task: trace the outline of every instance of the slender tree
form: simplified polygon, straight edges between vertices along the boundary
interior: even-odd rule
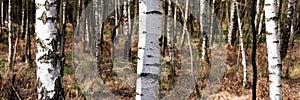
[[[207,5],[205,0],[201,0],[200,3],[200,21],[202,37],[202,55],[201,59],[207,63],[209,63],[208,54],[208,37],[207,35],[209,32],[208,20],[206,20],[210,18],[207,18],[208,14],[206,11],[207,11]]]
[[[2,34],[2,30],[3,20],[3,10],[4,6],[3,8],[4,5],[3,4],[4,0],[1,0],[0,5],[1,6],[0,13],[0,21],[1,19],[0,24],[0,34]]]
[[[129,56],[127,55],[131,55],[128,53],[130,53],[131,35],[131,20],[130,16],[131,18],[130,7],[130,0],[126,1],[126,0],[124,1],[123,10],[123,23],[124,27],[123,31],[125,35],[126,39],[125,41],[124,54],[124,58]]]
[[[172,54],[173,50],[172,41],[171,42],[173,35],[171,32],[172,32],[171,27],[172,29],[172,6],[171,8],[172,3],[171,0],[169,0],[167,1],[168,5],[167,3],[168,7],[167,11],[168,9],[167,14],[167,39],[168,49],[169,57],[170,59],[168,60],[172,61],[172,60],[173,54],[172,56],[173,52]]]
[[[163,34],[163,14],[164,12],[162,4],[163,4],[161,0],[140,0],[139,3],[139,33],[138,52],[138,56],[137,71],[138,77],[136,85],[136,94],[137,92],[136,99],[139,100],[154,100],[159,99],[159,95],[160,65],[160,48],[159,43],[160,45],[159,37],[160,39],[162,32]]]
[[[29,20],[30,16],[29,12],[29,8],[32,8],[30,7],[29,7],[31,3],[28,3],[30,2],[25,0],[26,2],[25,4],[27,5],[26,10],[27,8],[26,13],[26,17],[27,15],[26,20],[25,35],[25,53],[26,61],[25,61],[27,65],[30,65],[31,63],[31,57],[30,44],[31,46],[30,40],[29,25],[30,25]]]
[[[8,59],[9,69],[12,69],[13,65],[12,67],[13,60],[12,62],[13,58],[13,41],[12,43],[13,39],[12,26],[12,13],[11,9],[12,7],[12,3],[11,5],[12,1],[10,0],[8,2],[8,31],[9,37],[8,38],[9,46],[9,50]]]
[[[266,36],[268,60],[269,77],[270,85],[270,99],[273,100],[281,100],[282,98],[282,89],[281,70],[282,66],[281,62],[279,41],[278,24],[278,18],[276,13],[277,9],[276,4],[276,0],[265,0],[264,6],[265,14],[266,30],[267,34]]]
[[[236,9],[237,11],[237,16],[238,24],[239,36],[240,34],[239,39],[240,39],[239,43],[240,41],[240,45],[242,56],[242,62],[244,75],[243,78],[243,86],[245,87],[247,83],[247,69],[246,60],[246,56],[244,48],[243,38],[243,34],[242,27],[241,18],[239,13],[240,13],[239,7],[237,1],[234,0]]]
[[[285,77],[288,78],[289,78],[289,73],[290,57],[290,53],[293,49],[294,45],[294,36],[295,34],[293,28],[294,20],[294,16],[293,18],[295,11],[295,1],[293,0],[289,0],[288,8],[288,12],[285,28],[284,37],[283,35],[282,49],[282,53],[283,53],[281,58],[284,59],[285,55],[286,57],[286,65],[285,63],[286,67],[286,73]]]
[[[281,59],[284,59],[286,55],[288,48],[289,44],[289,40],[290,36],[292,23],[293,22],[294,8],[295,10],[294,5],[294,0],[287,0],[289,1],[288,5],[288,9],[286,23],[282,39],[281,48]]]
[[[60,59],[57,46],[58,38],[59,38],[58,31],[56,26],[57,22],[57,12],[56,8],[58,5],[56,0],[35,0],[36,4],[36,31],[35,29],[36,35],[36,46],[37,50],[36,57],[37,70],[36,72],[38,85],[37,83],[37,90],[38,98],[39,100],[44,99],[42,100],[47,99],[60,100],[64,99],[62,86],[61,85],[61,77],[62,79],[61,72],[62,74],[61,67],[56,63],[60,63]]]
[[[233,45],[234,44],[233,41],[233,37],[235,33],[235,18],[236,20],[235,16],[236,8],[233,0],[231,1],[230,14],[230,24],[228,32],[228,43],[229,45]]]
[[[257,42],[256,42],[257,40],[256,35],[257,37],[257,32],[255,22],[256,21],[255,18],[256,13],[257,13],[259,12],[254,12],[256,11],[252,9],[251,16],[251,24],[252,30],[251,28],[252,32],[252,51],[251,60],[253,73],[252,76],[253,74],[252,83],[253,81],[252,88],[252,100],[255,100],[256,98],[256,90],[257,78],[257,74],[256,59],[256,54]],[[254,7],[256,3],[256,0],[252,0],[252,7]],[[263,14],[260,15],[263,16]],[[263,24],[261,23],[260,23],[261,25]],[[263,20],[262,18],[261,21]]]
[[[186,32],[187,28],[188,17],[189,5],[189,0],[185,0],[185,7],[184,11],[185,9],[184,13],[183,24],[182,36],[180,44],[180,47],[184,47],[183,46],[185,39],[187,32],[186,34],[187,30]]]
[[[66,8],[67,4],[66,0],[62,0],[62,15],[61,30],[60,45],[60,51],[61,53],[60,58],[61,56],[60,62],[61,60],[60,64],[61,68],[64,68],[65,60],[65,48],[66,32]]]

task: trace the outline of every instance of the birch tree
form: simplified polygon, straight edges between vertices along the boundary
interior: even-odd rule
[[[138,55],[137,72],[138,76],[136,86],[136,100],[157,100],[159,97],[159,90],[160,70],[160,46],[159,37],[160,39],[162,32],[163,34],[163,8],[162,4],[163,4],[161,0],[139,0],[139,34],[138,51]]]
[[[288,49],[289,41],[291,31],[292,21],[293,23],[294,8],[295,10],[294,5],[294,0],[287,0],[289,1],[288,5],[288,9],[286,23],[282,39],[281,50],[281,59],[283,59],[286,55]]]
[[[188,14],[189,9],[188,11],[189,7],[189,0],[185,0],[185,7],[184,11],[185,9],[184,13],[183,26],[182,34],[182,38],[180,39],[182,39],[180,43],[180,47],[184,47],[183,46],[185,39],[186,32],[187,28],[187,24]]]
[[[235,10],[236,12],[234,1],[233,0],[231,1],[230,14],[230,24],[228,32],[228,43],[229,45],[233,45],[233,37],[235,30]]]
[[[99,30],[100,26],[99,23],[100,25],[99,18],[100,17],[99,14],[100,14],[98,4],[99,4],[98,0],[93,0],[93,4],[94,14],[95,15],[94,18],[95,21],[94,32],[97,32],[95,33],[96,37],[96,49],[95,47],[96,51],[95,49],[96,61],[96,67],[99,68],[100,68],[100,41],[98,41],[99,37],[98,28]],[[100,70],[99,71],[100,73]]]
[[[167,41],[168,47],[169,57],[170,59],[168,60],[172,61],[172,56],[173,58],[172,53],[173,50],[172,47],[173,49],[172,45],[172,41],[171,40],[173,36],[170,35],[172,35],[171,31],[172,32],[171,28],[172,28],[171,24],[172,26],[172,9],[171,4],[172,4],[171,0],[166,1],[168,2],[168,10],[167,14],[168,12],[167,19]],[[176,24],[175,22],[174,24]]]
[[[8,59],[9,69],[12,69],[12,65],[13,61],[12,62],[13,58],[13,45],[12,40],[13,42],[12,37],[13,39],[12,30],[12,18],[11,14],[12,16],[11,7],[12,9],[11,5],[12,7],[11,0],[9,0],[8,3],[8,31],[9,37],[8,38],[9,46],[9,50]]]
[[[128,55],[130,55],[130,49],[131,45],[130,47],[131,41],[131,20],[130,5],[130,0],[125,1],[127,0],[124,1],[123,10],[123,19],[124,17],[123,23],[124,27],[123,31],[125,35],[126,39],[125,41],[124,54],[124,58],[128,56],[129,57]]]
[[[236,1],[233,2],[235,2],[235,6],[237,11],[238,28],[239,32],[240,45],[242,56],[242,62],[244,75],[243,78],[243,86],[245,87],[247,83],[247,69],[246,60],[246,56],[244,48],[243,37],[242,25],[240,15],[239,7]]]
[[[0,6],[1,6],[0,13],[0,21],[1,19],[0,24],[0,34],[2,34],[2,30],[3,20],[3,7],[4,9],[3,5],[4,7],[3,2],[5,1],[2,0],[0,3],[1,3]]]
[[[64,99],[63,92],[61,85],[62,72],[60,66],[57,66],[60,61],[59,53],[58,52],[57,47],[58,35],[58,31],[56,26],[57,22],[57,1],[55,0],[35,0],[36,6],[36,18],[35,16],[36,24],[35,30],[36,34],[36,46],[37,50],[36,55],[36,60],[37,70],[36,72],[38,85],[37,83],[37,90],[38,98],[39,100],[44,99],[42,100],[47,99],[60,100]]]
[[[201,59],[206,62],[209,62],[208,59],[209,61],[208,56],[208,37],[207,35],[209,32],[208,19],[207,21],[208,17],[207,19],[208,14],[206,13],[207,9],[206,1],[204,0],[200,0],[200,21],[202,37],[202,55]]]
[[[281,61],[279,45],[279,41],[278,24],[278,18],[276,13],[277,9],[276,4],[276,0],[265,0],[264,5],[265,5],[264,9],[265,13],[266,31],[267,32],[266,39],[267,45],[268,63],[269,76],[270,86],[270,99],[273,100],[281,100],[282,98],[282,89],[281,70],[282,66]]]
[[[293,27],[294,29],[294,19],[296,18],[292,17],[295,15],[295,11],[296,5],[295,7],[296,3],[295,0],[289,0],[288,11],[287,19],[286,32],[288,32],[284,34],[289,34],[290,36],[289,35],[289,40],[290,44],[289,42],[287,49],[288,48],[287,58],[286,65],[287,69],[286,67],[286,76],[284,77],[289,78],[289,71],[290,61],[291,59],[289,55],[290,55],[289,51],[292,51],[294,47],[294,43],[295,33]],[[289,25],[290,23],[290,27]]]

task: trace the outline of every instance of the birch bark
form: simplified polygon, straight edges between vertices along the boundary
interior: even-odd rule
[[[38,98],[39,100],[43,99],[52,99],[56,100],[60,99],[60,100],[64,98],[63,93],[63,91],[61,85],[61,67],[56,65],[59,63],[60,59],[58,49],[57,51],[58,31],[56,26],[57,22],[57,11],[56,9],[57,5],[57,1],[55,0],[35,0],[36,4],[36,25],[35,29],[36,35],[36,46],[37,50],[36,57],[37,70],[36,72],[38,85],[37,83],[37,90]]]
[[[269,77],[270,85],[270,99],[273,100],[281,100],[282,98],[282,89],[281,70],[282,66],[281,62],[279,42],[278,23],[278,18],[276,13],[277,9],[276,4],[276,0],[265,0],[264,5],[266,6],[264,7],[265,13],[266,31],[267,32],[266,39],[267,44],[268,62]]]
[[[138,52],[138,56],[137,71],[138,77],[136,85],[136,90],[137,94],[136,96],[136,100],[155,100],[159,99],[159,90],[160,70],[160,61],[161,57],[160,52],[160,45],[159,39],[161,36],[163,32],[163,14],[164,12],[162,4],[163,4],[161,0],[139,0],[139,33]]]

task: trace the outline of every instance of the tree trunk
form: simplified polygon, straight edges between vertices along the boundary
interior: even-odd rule
[[[66,33],[66,8],[67,4],[66,0],[62,0],[62,22],[61,33],[60,48],[61,56],[60,54],[61,59],[58,61],[62,62],[60,64],[63,72],[64,68],[63,70],[64,67],[65,61],[65,50],[64,52],[65,48],[65,43],[66,37],[65,39]]]
[[[124,1],[123,10],[123,19],[124,17],[123,23],[124,27],[123,31],[125,35],[126,40],[125,41],[124,54],[123,58],[126,59],[128,59],[125,57],[129,57],[130,50],[131,46],[130,43],[131,45],[131,20],[130,16],[131,18],[130,14],[131,16],[130,11],[130,0],[126,1]]]
[[[185,40],[187,30],[186,32],[187,28],[187,24],[188,14],[189,3],[189,0],[186,0],[185,3],[186,4],[185,7],[184,15],[183,24],[183,28],[182,32],[183,30],[180,44],[180,48],[182,48]]]
[[[52,99],[56,100],[60,99],[60,100],[64,99],[62,86],[61,85],[61,78],[62,78],[61,74],[62,72],[60,66],[56,63],[60,63],[59,58],[60,60],[59,54],[57,48],[58,34],[56,25],[57,23],[57,12],[56,8],[58,5],[56,0],[35,0],[36,4],[36,25],[35,29],[36,35],[36,45],[37,51],[36,55],[37,73],[36,71],[37,79],[37,90],[38,98],[39,100],[44,99]]]
[[[241,26],[242,22],[241,24],[241,18],[239,12],[240,14],[239,7],[236,1],[233,2],[235,2],[235,6],[237,10],[237,14],[238,26],[240,38],[240,45],[242,56],[242,62],[244,75],[243,80],[243,86],[245,87],[247,83],[247,71],[246,58],[245,49],[244,51],[243,37],[242,24]]]
[[[231,1],[230,14],[230,26],[228,32],[228,43],[229,45],[233,45],[234,44],[233,41],[233,37],[235,33],[235,10],[236,12],[234,1],[233,0]]]
[[[282,89],[281,70],[282,66],[281,62],[280,53],[279,39],[278,26],[278,21],[276,13],[277,9],[276,4],[276,0],[265,0],[265,14],[266,30],[267,34],[266,36],[268,59],[268,67],[269,71],[270,91],[270,99],[273,100],[282,100]]]
[[[174,8],[174,16],[173,20],[174,24],[173,31],[174,36],[173,34],[174,38],[173,36],[174,44],[177,43],[177,37],[176,39],[177,35],[177,15],[178,7],[177,9],[178,4],[178,0],[175,0],[175,4],[176,4]]]
[[[9,46],[9,50],[8,59],[9,69],[10,69],[14,70],[12,69],[13,65],[12,67],[13,60],[12,62],[13,58],[13,41],[12,43],[13,39],[12,26],[12,18],[11,14],[12,16],[11,8],[12,4],[10,3],[13,1],[9,0],[8,3],[8,31],[9,37],[8,38]]]
[[[291,57],[290,59],[290,54],[293,50],[294,44],[294,32],[293,27],[294,21],[295,1],[293,0],[289,0],[288,8],[288,12],[285,28],[285,30],[283,38],[282,48],[282,50],[283,48],[282,53],[285,53],[281,55],[284,56],[280,58],[284,59],[286,55],[287,56],[286,65],[285,63],[286,67],[286,73],[285,77],[288,78],[289,78],[289,71],[290,61]]]
[[[255,18],[256,13],[257,13],[259,12],[254,12],[256,11],[252,9],[251,14],[251,24],[252,30],[251,28],[252,32],[252,52],[251,59],[253,74],[252,83],[253,81],[252,88],[252,100],[255,100],[256,98],[256,90],[257,78],[257,74],[256,59],[256,52],[257,44],[256,40],[257,42],[256,36],[257,34],[255,22],[256,21]],[[252,0],[252,7],[254,7],[256,3],[256,0]],[[261,19],[260,22],[262,22],[263,19]],[[263,14],[260,15],[263,16]],[[261,24],[262,26],[262,23],[260,23]]]
[[[208,64],[209,63],[208,54],[208,37],[207,35],[209,31],[209,28],[207,19],[210,19],[206,17],[208,16],[208,13],[206,12],[208,8],[205,0],[201,0],[200,3],[200,22],[202,37],[202,55],[201,59]]]
[[[294,0],[287,0],[289,1],[288,8],[286,23],[282,39],[281,50],[281,59],[284,59],[287,53],[288,48],[289,44],[289,40],[291,31],[291,27],[292,25],[294,12],[293,12],[295,8],[294,7]]]
[[[137,91],[136,99],[139,100],[155,100],[159,99],[159,90],[160,70],[160,60],[161,58],[159,44],[160,44],[159,37],[160,39],[162,32],[163,34],[163,17],[164,19],[163,12],[163,4],[161,0],[140,0],[139,3],[139,33],[138,52],[138,56],[137,71],[138,77],[136,85],[136,93]]]
[[[260,1],[262,0],[257,0],[256,4],[256,8],[255,21],[255,26],[256,28],[260,25],[256,23],[260,22],[259,21],[258,17],[260,16]]]
[[[99,28],[100,30],[100,22],[98,21],[100,21],[99,17],[100,19],[99,13],[100,15],[99,8],[101,7],[98,7],[99,3],[98,0],[93,0],[93,4],[94,14],[95,15],[94,18],[95,22],[94,20],[95,23],[94,30],[96,37],[96,46],[95,50],[96,62],[96,68],[100,68],[100,51],[101,53],[100,48],[99,33],[100,32]],[[98,70],[99,74],[101,71],[102,70]]]
[[[0,3],[1,3],[0,6],[1,6],[0,13],[0,34],[2,34],[2,28],[3,26],[1,25],[5,25],[3,23],[3,10],[4,6],[3,8],[4,5],[3,4],[4,0],[2,0]]]
[[[167,41],[168,47],[169,59],[170,57],[169,61],[172,61],[173,54],[172,56],[173,48],[171,39],[173,38],[173,34],[170,32],[172,32],[171,28],[172,28],[171,24],[172,26],[172,9],[171,4],[172,4],[171,0],[166,1],[168,2],[168,8],[167,23]],[[174,24],[176,24],[175,22]]]
[[[215,22],[216,24],[215,19],[214,15],[216,14],[214,14],[215,10],[215,0],[212,0],[212,5],[211,3],[212,7],[211,5],[210,19],[209,17],[210,21],[210,28],[209,35],[210,33],[209,39],[210,44],[209,42],[209,44],[212,48],[214,44],[214,42],[213,44],[214,40],[214,34],[216,34],[215,31],[216,33],[214,26],[215,28]]]

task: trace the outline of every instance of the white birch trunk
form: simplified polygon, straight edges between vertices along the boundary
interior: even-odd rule
[[[123,10],[123,23],[124,27],[123,32],[125,35],[126,40],[125,41],[124,52],[124,56],[123,56],[126,60],[127,58],[125,57],[128,57],[130,46],[130,36],[131,38],[130,31],[131,33],[130,29],[131,25],[130,24],[130,17],[129,19],[130,13],[130,6],[129,8],[130,4],[130,2],[129,0],[127,4],[127,1],[124,1]]]
[[[115,9],[114,7],[115,11],[115,18],[114,16],[115,20],[115,26],[119,25],[118,24],[118,15],[119,9],[118,11],[119,4],[119,0],[115,0]],[[117,37],[119,33],[118,29],[117,27],[115,33],[116,31],[115,36],[116,37]]]
[[[210,43],[209,43],[212,48],[214,44],[213,43],[214,39],[214,35],[216,31],[215,30],[214,25],[215,27],[215,20],[214,16],[215,6],[215,0],[212,0],[210,16],[210,33],[209,38],[210,42],[209,40]]]
[[[61,70],[60,66],[57,66],[57,63],[59,63],[59,54],[57,50],[58,31],[56,26],[57,22],[57,11],[56,9],[57,5],[57,1],[55,0],[35,0],[36,6],[36,25],[35,29],[36,35],[36,45],[37,51],[36,55],[37,73],[36,71],[38,85],[37,83],[38,100],[39,99],[63,99],[63,93],[61,89]]]
[[[240,38],[240,45],[242,56],[242,62],[244,75],[243,78],[243,86],[245,87],[247,83],[247,71],[246,58],[245,49],[244,51],[243,36],[242,26],[241,19],[239,13],[240,13],[239,9],[239,5],[238,7],[236,0],[235,3],[236,1],[235,6],[237,10],[237,14],[238,20],[237,18],[238,22],[238,27],[240,36],[239,40]]]
[[[24,29],[26,25],[25,24],[25,8],[22,8],[21,22],[20,32],[23,37],[24,35]],[[26,2],[26,1],[25,0],[25,2]],[[1,32],[0,31],[0,33],[1,33]]]
[[[257,29],[258,25],[257,23],[259,22],[258,18],[260,15],[260,0],[257,0],[256,5],[256,9],[255,22],[255,26]]]
[[[8,36],[9,48],[8,61],[9,65],[9,69],[12,69],[13,65],[12,67],[13,60],[12,62],[13,58],[12,59],[13,56],[13,48],[12,37],[13,39],[12,30],[12,20],[11,13],[12,15],[11,10],[11,5],[12,7],[11,2],[11,0],[9,0],[8,3],[8,30],[9,38]]]
[[[189,7],[189,0],[185,0],[185,8],[184,11],[185,9],[184,15],[183,24],[183,28],[182,32],[183,30],[180,44],[180,48],[183,47],[183,46],[185,39],[187,27],[188,11]]]
[[[99,68],[100,68],[100,48],[99,33],[97,32],[100,32],[99,27],[100,29],[99,20],[100,22],[99,17],[99,9],[98,4],[99,4],[98,0],[93,0],[93,4],[94,8],[93,7],[94,11],[94,16],[95,14],[94,18],[95,22],[94,20],[95,23],[94,30],[96,38],[96,49],[95,47],[96,51],[95,49],[96,63],[96,67]],[[98,70],[99,72],[101,71],[99,70]]]
[[[281,62],[279,42],[278,23],[278,18],[276,12],[277,11],[276,4],[276,0],[265,0],[264,6],[265,5],[264,9],[265,13],[266,31],[267,36],[266,36],[268,59],[268,68],[270,75],[269,73],[270,89],[270,99],[273,100],[281,100],[282,98],[282,89],[281,70],[282,66]]]
[[[162,1],[160,0],[139,0],[139,29],[138,56],[137,71],[138,77],[136,85],[136,90],[137,94],[136,96],[136,100],[158,100],[159,98],[159,90],[160,70],[160,61],[161,57],[160,52],[159,39],[161,36],[163,32],[163,18],[164,18],[163,14]]]
[[[3,20],[3,7],[4,9],[3,4],[4,1],[2,0],[0,3],[1,3],[0,6],[1,6],[0,11],[0,34],[2,34],[2,30]]]
[[[231,1],[230,14],[230,26],[228,32],[228,44],[232,45],[233,43],[232,42],[232,38],[234,33],[235,21],[234,22],[235,16],[234,17],[235,13],[235,5],[233,0]]]
[[[177,37],[176,39],[177,35],[177,13],[178,7],[177,9],[178,1],[179,0],[175,0],[175,4],[176,4],[174,8],[174,13],[173,24],[174,22],[173,32],[174,36],[173,34],[174,37],[173,38],[175,44],[177,41]]]
[[[201,0],[200,3],[200,23],[202,35],[202,55],[201,59],[206,62],[208,62],[208,37],[207,35],[209,31],[208,20],[210,18],[207,18],[208,14],[207,12],[206,12],[208,8],[207,9],[207,4],[205,0]]]
[[[172,41],[171,40],[173,36],[170,35],[172,35],[171,31],[172,32],[171,28],[172,28],[171,24],[172,26],[172,11],[171,4],[172,4],[171,0],[166,1],[168,2],[168,8],[167,23],[167,43],[168,45],[169,59],[170,57],[169,61],[172,61],[172,56],[173,58],[172,54],[173,50],[172,47],[173,49],[172,45]],[[176,24],[175,22],[174,24]]]
[[[0,24],[1,22],[1,29],[3,24],[4,26],[4,0],[2,0],[1,3],[1,19]]]

